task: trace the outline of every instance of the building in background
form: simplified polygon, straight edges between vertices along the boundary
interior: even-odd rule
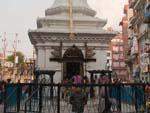
[[[128,80],[131,80],[131,78],[129,74],[129,69],[127,65],[129,64],[126,62],[128,57],[128,49],[129,51],[128,42],[128,25],[129,21],[128,21],[131,14],[130,15],[129,5],[125,5],[124,8],[123,13],[124,11],[124,15],[120,23],[120,25],[122,28],[122,33],[123,47],[124,60],[126,64],[127,73],[126,74],[128,75],[126,75],[128,78]]]
[[[129,79],[129,77],[127,73],[127,70],[125,62],[124,49],[124,43],[123,39],[122,34],[118,34],[117,36],[112,39],[111,43],[112,59],[112,69],[115,74],[117,77],[118,78],[124,81],[128,81]]]
[[[128,62],[130,65],[130,73],[135,81],[146,81],[144,82],[150,81],[150,72],[149,68],[150,64],[150,50],[149,52],[150,46],[150,0],[129,0],[129,8],[132,9],[133,13],[133,15],[129,20],[129,48],[130,46],[128,53]]]

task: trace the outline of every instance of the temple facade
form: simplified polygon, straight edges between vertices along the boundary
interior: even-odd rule
[[[31,43],[34,45],[36,52],[37,57],[36,64],[40,70],[52,70],[56,71],[54,78],[54,82],[60,82],[65,77],[71,78],[77,71],[82,75],[89,75],[88,71],[93,70],[101,70],[106,68],[107,58],[107,52],[109,49],[109,45],[111,40],[116,34],[116,32],[104,30],[103,28],[107,22],[106,20],[95,17],[96,13],[93,9],[90,8],[86,0],[55,0],[52,6],[45,11],[45,17],[37,19],[37,30],[29,30],[28,32]]]

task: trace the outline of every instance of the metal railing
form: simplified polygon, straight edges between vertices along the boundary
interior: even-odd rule
[[[4,99],[3,103],[4,105],[4,113],[7,112],[9,111],[10,113],[14,111],[19,111],[19,107],[16,105],[19,105],[19,101],[17,101],[19,97],[20,98],[18,90],[19,87],[17,86],[15,87],[11,86],[6,86],[8,87],[5,87]],[[7,107],[7,111],[6,110]]]
[[[147,103],[149,102],[148,100],[150,96],[149,95],[150,91],[148,94],[146,87],[150,86],[149,84],[89,84],[85,85],[83,84],[77,85],[69,84],[71,85],[63,84],[12,84],[8,84],[10,85],[6,85],[6,89],[11,86],[15,89],[17,88],[17,98],[15,98],[16,100],[7,101],[4,105],[4,113],[20,113],[21,110],[24,113],[71,113],[74,108],[75,102],[79,102],[78,98],[72,102],[71,99],[74,94],[76,89],[80,89],[80,93],[78,94],[82,94],[86,97],[86,101],[84,105],[84,113],[105,113],[109,112],[116,113],[116,112],[123,113],[137,113],[141,112],[143,113],[147,112],[147,111],[149,107]],[[13,101],[16,102],[13,106],[7,106],[12,102],[13,104]],[[5,98],[9,98],[8,97],[7,89],[5,93]],[[11,95],[13,96],[9,97],[14,99],[15,95]],[[24,91],[24,86],[27,91],[25,92]],[[24,94],[25,93],[25,96],[21,96]],[[16,108],[17,109],[12,109],[12,108]]]
[[[39,102],[41,95],[41,93],[38,99],[38,92],[40,92],[39,89],[40,89],[38,86],[38,88],[34,90],[32,94],[25,100],[25,113],[30,112],[40,112],[39,106],[40,102],[39,104],[40,100]]]

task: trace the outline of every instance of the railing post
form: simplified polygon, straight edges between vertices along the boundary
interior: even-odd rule
[[[145,111],[143,112],[147,111],[146,108],[147,110],[146,105],[146,90],[145,89],[146,85],[143,85],[144,96],[143,94],[144,98],[144,109]]]
[[[61,88],[59,83],[57,87],[58,87],[57,98],[58,96],[57,101],[57,113],[60,113],[60,90]]]
[[[27,113],[27,105],[25,101],[25,113]]]
[[[29,85],[28,87],[29,89],[29,93],[28,91],[29,95],[28,97],[32,96],[31,95],[32,85]],[[31,106],[32,102],[31,104],[31,98],[29,101],[29,111],[31,111]]]
[[[93,85],[90,85],[90,98],[92,98],[96,95],[94,95],[94,90]],[[94,77],[93,79],[94,74],[92,72],[90,78],[91,82],[90,80],[91,84],[94,84]]]
[[[53,75],[49,76],[51,77],[51,81],[50,92],[50,99],[53,99],[53,93],[54,95],[53,88],[54,83],[53,79]]]
[[[42,113],[42,100],[43,102],[42,95],[42,91],[43,87],[42,89],[42,84],[40,84],[39,97],[39,113]]]
[[[17,89],[17,112],[21,111],[20,110],[20,100],[21,92],[21,88],[20,84],[18,84],[16,85]]]
[[[4,89],[5,89],[4,92],[4,113],[6,113],[7,105],[6,98],[7,100],[7,84],[5,84]]]
[[[107,87],[109,86],[105,85],[105,112],[107,113],[109,110],[109,105],[110,103],[109,104],[108,93],[108,88]]]
[[[120,113],[121,111],[121,106],[122,108],[121,104],[122,100],[121,102],[121,85],[120,83],[118,87],[117,85],[119,94],[118,96],[119,100],[118,99],[119,103],[119,107],[118,105],[119,111]]]
[[[137,92],[138,94],[136,86],[134,86],[135,90],[134,88],[135,91],[135,109],[136,113],[138,112],[137,100],[136,100],[138,97],[137,96]]]

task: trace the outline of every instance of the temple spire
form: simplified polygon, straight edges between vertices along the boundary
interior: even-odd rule
[[[71,0],[71,1],[73,5],[73,7],[79,7],[90,8],[87,2],[87,0]],[[65,6],[66,8],[68,5],[68,0],[55,0],[55,1],[52,6],[53,7]]]
[[[92,9],[90,8],[87,2],[87,0],[71,0],[72,4],[72,8],[73,12],[78,13],[82,13],[86,15],[93,16],[97,15],[96,14],[96,12]],[[68,0],[55,0],[51,8],[47,9],[46,11],[46,15],[53,15],[58,14],[64,12],[66,12],[67,14],[68,8]]]
[[[73,20],[73,4],[72,0],[68,0],[68,4],[69,12],[69,24],[70,36],[69,34],[70,39],[74,39],[74,35],[73,28],[74,27]]]

